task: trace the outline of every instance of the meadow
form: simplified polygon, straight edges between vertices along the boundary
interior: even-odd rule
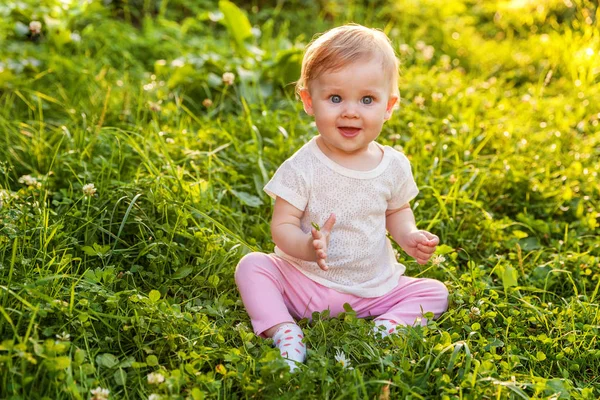
[[[600,183],[600,8],[595,0],[410,0],[281,0],[277,1],[147,0],[19,0],[0,4],[0,398],[5,399],[428,399],[600,399]],[[450,309],[439,319],[379,341],[370,338],[371,321],[357,318],[352,309],[333,319],[325,312],[299,322],[305,334],[309,360],[293,375],[269,341],[255,336],[233,280],[236,263],[250,251],[273,251],[269,225],[273,203],[261,189],[281,163],[318,132],[293,92],[304,47],[315,34],[350,21],[385,30],[401,60],[400,104],[378,140],[407,154],[421,192],[412,205],[419,226],[440,236],[437,261],[422,267],[397,248],[410,276],[439,278],[450,290]]]

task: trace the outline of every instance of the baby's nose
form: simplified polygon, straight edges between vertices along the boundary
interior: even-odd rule
[[[342,113],[342,116],[348,118],[357,118],[358,116],[358,111],[357,111],[355,106],[353,105],[346,105]]]

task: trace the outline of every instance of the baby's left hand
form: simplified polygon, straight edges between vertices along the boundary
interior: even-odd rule
[[[417,230],[419,231],[414,231],[404,236],[402,243],[399,244],[407,254],[416,259],[419,264],[426,264],[434,252],[439,241],[439,238],[435,235],[423,230]]]

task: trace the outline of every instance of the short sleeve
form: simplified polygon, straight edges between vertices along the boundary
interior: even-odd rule
[[[416,197],[419,191],[413,176],[410,163],[404,154],[398,152],[396,155],[396,159],[394,163],[394,174],[396,174],[395,184],[392,190],[392,195],[388,203],[388,209],[395,209],[399,208]]]
[[[277,170],[269,182],[265,186],[263,190],[271,197],[275,199],[279,197],[285,200],[303,212],[308,202],[308,196],[309,190],[305,173],[300,166],[298,162],[294,158],[290,158],[283,163]]]

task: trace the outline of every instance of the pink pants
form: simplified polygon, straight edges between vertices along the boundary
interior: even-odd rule
[[[396,288],[382,296],[373,298],[363,298],[350,294],[342,293],[319,284],[304,275],[287,261],[273,254],[255,252],[246,255],[240,260],[235,273],[235,280],[256,334],[264,337],[264,331],[278,324],[286,322],[294,322],[294,318],[310,318],[313,312],[329,309],[332,318],[344,311],[343,305],[348,302],[359,318],[373,316],[377,319],[393,320],[402,325],[414,325],[421,316],[421,324],[426,324],[426,319],[422,317],[425,312],[432,312],[437,319],[448,308],[448,290],[442,282],[432,279],[401,276]]]

